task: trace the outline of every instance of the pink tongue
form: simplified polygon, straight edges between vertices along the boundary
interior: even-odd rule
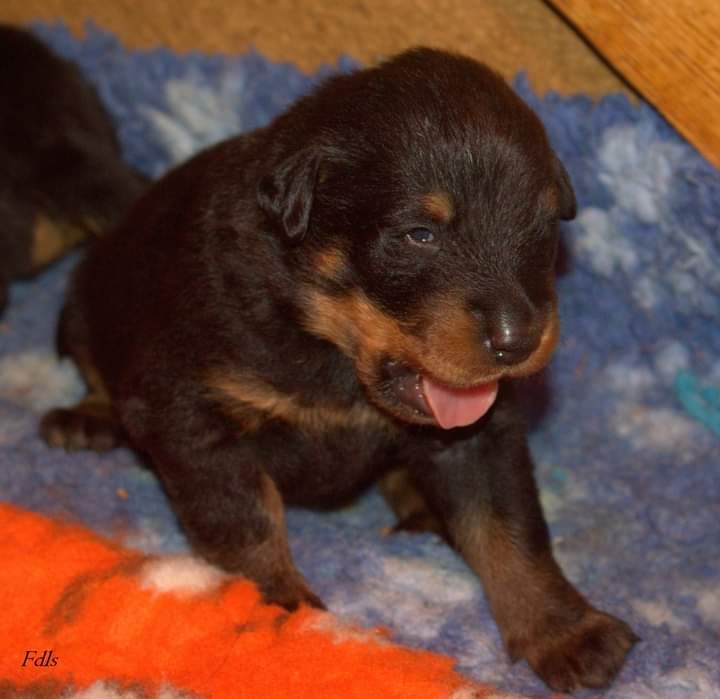
[[[423,392],[437,423],[445,429],[469,425],[480,419],[492,406],[497,395],[498,385],[497,381],[467,389],[457,389],[439,384],[423,376],[422,381]]]

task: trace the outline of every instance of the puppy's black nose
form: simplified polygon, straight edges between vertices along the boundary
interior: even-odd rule
[[[487,345],[493,359],[498,363],[506,365],[515,365],[520,363],[529,357],[538,346],[538,340],[534,335],[526,334],[515,329],[506,328],[488,337]]]
[[[508,307],[482,313],[485,338],[484,343],[493,361],[508,366],[519,364],[525,360],[538,348],[540,341],[540,336],[535,326],[532,310],[521,305],[513,308]]]

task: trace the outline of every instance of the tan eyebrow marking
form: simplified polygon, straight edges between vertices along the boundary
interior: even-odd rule
[[[447,192],[439,191],[427,194],[422,199],[422,205],[425,212],[430,216],[442,223],[448,223],[452,218],[454,211],[452,199]]]

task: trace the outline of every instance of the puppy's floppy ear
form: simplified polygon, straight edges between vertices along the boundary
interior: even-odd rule
[[[262,178],[258,186],[257,197],[261,209],[272,218],[276,220],[289,239],[300,240],[307,230],[313,203],[314,194],[321,158],[318,148],[309,147],[298,151],[288,157]]]
[[[555,156],[557,179],[559,194],[559,215],[562,220],[571,220],[575,218],[577,213],[577,202],[574,190],[568,173],[562,162]]]

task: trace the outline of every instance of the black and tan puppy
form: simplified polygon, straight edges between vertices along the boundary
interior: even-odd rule
[[[87,237],[101,232],[118,221],[145,186],[145,180],[123,162],[112,122],[97,96],[75,65],[57,56],[30,33],[17,28],[0,25],[0,311],[4,305],[7,285],[14,278],[36,272]]]
[[[432,50],[412,50],[376,68],[331,79],[265,128],[217,145],[166,176],[139,203],[118,230],[98,242],[79,269],[62,321],[61,340],[85,374],[90,394],[78,407],[49,412],[41,428],[48,443],[70,447],[107,447],[123,436],[149,457],[193,546],[211,561],[255,579],[267,599],[293,609],[300,602],[321,605],[290,559],[283,520],[283,503],[322,507],[347,499],[376,477],[401,464],[454,546],[479,576],[511,657],[526,659],[549,685],[558,689],[605,685],[617,673],[636,638],[626,624],[592,607],[566,580],[555,561],[538,499],[523,423],[514,405],[511,379],[537,371],[548,361],[558,334],[554,274],[559,219],[574,217],[575,194],[536,117],[496,74],[472,60]]]

